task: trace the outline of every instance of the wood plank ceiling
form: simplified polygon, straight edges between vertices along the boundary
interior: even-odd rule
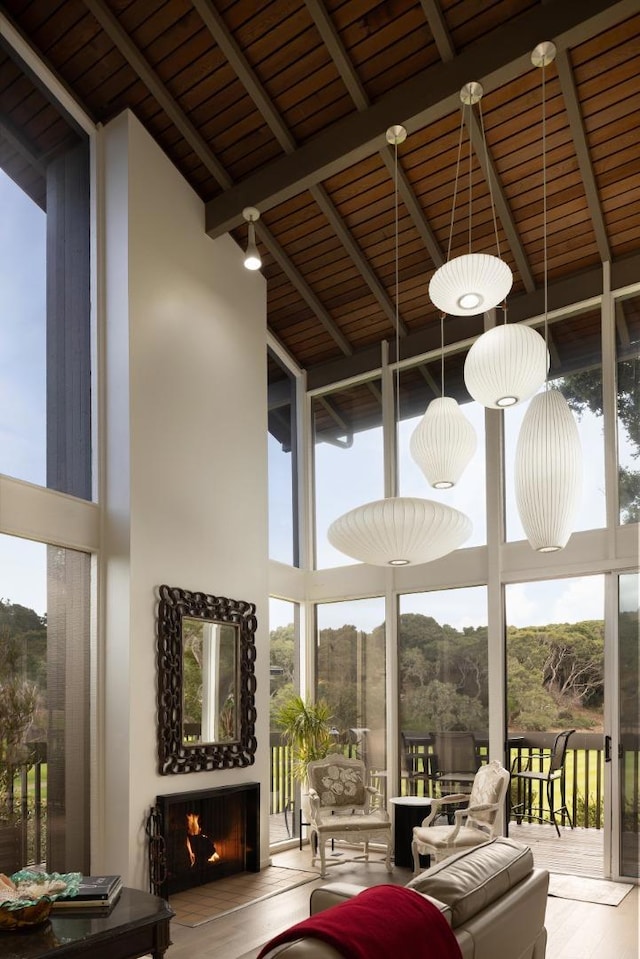
[[[640,275],[640,113],[639,109],[640,0],[548,0],[121,0],[5,0],[1,10],[97,122],[106,123],[125,108],[132,110],[205,202],[207,230],[214,237],[229,230],[242,247],[247,242],[242,207],[255,205],[262,214],[256,229],[268,291],[268,324],[275,337],[308,374],[311,385],[379,364],[381,340],[395,341],[396,311],[403,356],[439,345],[439,316],[426,294],[432,273],[448,256],[467,252],[469,223],[469,167],[472,185],[472,248],[496,253],[491,195],[495,204],[500,252],[515,274],[508,317],[518,320],[541,312],[544,258],[541,132],[541,72],[530,65],[530,52],[541,39],[555,40],[558,58],[546,71],[549,308],[601,291],[603,260],[624,278]],[[0,165],[43,206],[46,163],[74,136],[33,80],[0,50]],[[481,105],[487,147],[483,150],[478,112],[462,131],[463,169],[451,238],[450,223],[461,128],[460,87],[468,80],[482,81],[485,92]],[[394,156],[384,132],[393,123],[404,123],[409,137],[398,149],[398,284],[396,289]],[[481,331],[482,317],[445,320],[449,343]],[[426,365],[416,377],[427,394],[438,391],[439,363]],[[637,324],[637,301],[629,301],[621,320]],[[574,350],[581,333],[568,332],[566,350]],[[462,392],[462,373],[453,366],[452,375]],[[586,336],[590,317],[575,321]]]

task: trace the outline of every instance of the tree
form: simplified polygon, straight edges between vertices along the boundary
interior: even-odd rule
[[[633,448],[631,455],[636,461],[640,456],[640,406],[637,399],[638,366],[637,359],[619,361],[617,368],[618,406],[618,417],[626,432],[628,440]],[[603,416],[602,379],[600,368],[570,374],[553,384],[555,388],[561,389],[570,408],[580,417],[587,410],[598,416]],[[622,522],[626,524],[640,521],[640,471],[619,467],[619,497]]]

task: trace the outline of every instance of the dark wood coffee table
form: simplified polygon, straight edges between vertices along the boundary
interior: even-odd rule
[[[174,914],[165,900],[140,890],[125,887],[109,915],[66,915],[62,913],[52,913],[49,922],[31,931],[0,932],[0,956],[4,959],[73,959],[86,956],[92,959],[133,959],[150,953],[154,959],[161,959],[170,944],[170,921]]]

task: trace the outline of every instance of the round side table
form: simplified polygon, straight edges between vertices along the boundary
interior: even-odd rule
[[[394,806],[394,865],[413,869],[413,860],[411,848],[413,826],[419,826],[431,810],[431,801],[428,797],[405,796],[401,797],[393,797],[388,801]],[[421,857],[422,862],[430,857]],[[428,863],[424,868],[428,868]]]

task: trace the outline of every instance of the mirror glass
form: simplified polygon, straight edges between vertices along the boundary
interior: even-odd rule
[[[255,697],[256,687],[255,669],[257,620],[255,604],[161,584],[158,598],[157,643],[158,767],[161,775],[241,767],[254,764],[257,746]]]
[[[183,694],[182,740],[184,744],[231,742],[239,739],[238,711],[238,663],[239,631],[235,625],[186,617],[182,618]]]

